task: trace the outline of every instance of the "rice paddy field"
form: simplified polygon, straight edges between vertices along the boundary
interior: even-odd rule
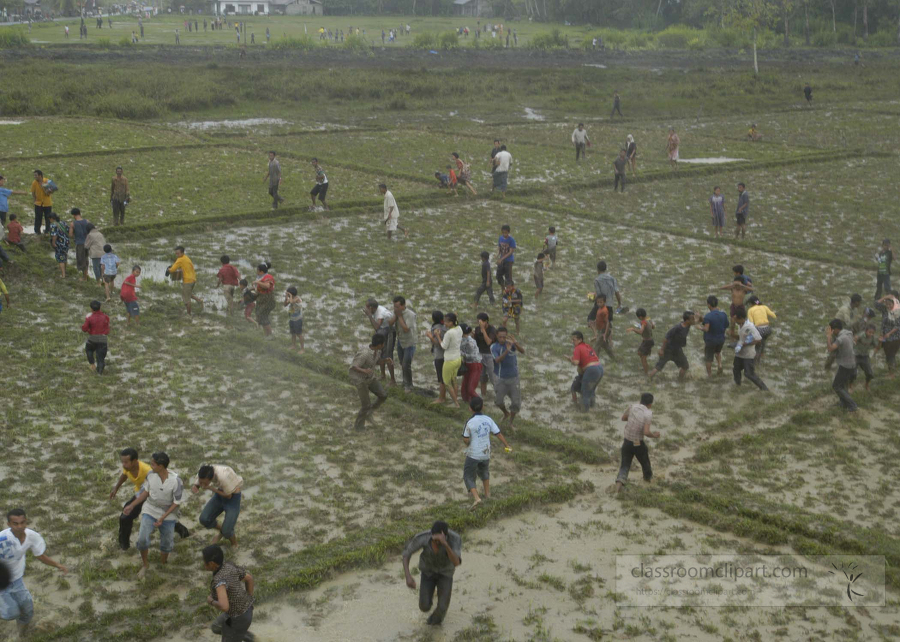
[[[6,373],[0,405],[0,507],[23,506],[67,576],[29,557],[25,580],[35,600],[35,641],[215,640],[200,552],[212,535],[196,522],[207,496],[187,494],[179,519],[191,529],[164,568],[152,547],[148,576],[138,582],[139,556],[117,546],[118,515],[129,488],[110,501],[121,448],[169,452],[172,470],[191,483],[201,463],[229,464],[245,479],[238,548],[225,556],[249,569],[258,582],[253,630],[259,640],[463,642],[617,640],[893,640],[900,636],[900,531],[893,469],[900,454],[898,387],[879,353],[870,390],[854,386],[859,413],[841,414],[824,369],[826,324],[855,291],[871,302],[877,277],[873,254],[883,238],[900,239],[895,184],[900,174],[896,58],[888,54],[860,69],[830,58],[813,71],[804,57],[772,60],[759,82],[730,64],[693,63],[688,56],[511,71],[505,81],[496,70],[406,71],[340,57],[330,73],[347,94],[280,95],[264,101],[255,92],[278,76],[307,73],[276,57],[252,75],[245,63],[225,58],[213,67],[186,54],[181,64],[148,66],[145,77],[171,94],[152,118],[74,114],[48,100],[0,116],[0,172],[13,190],[28,190],[35,167],[58,184],[53,207],[66,221],[75,206],[103,232],[122,261],[116,289],[133,264],[141,264],[141,326],[129,328],[118,296],[104,306],[112,322],[107,370],[101,378],[87,368],[81,324],[102,287],[79,279],[72,250],[64,280],[45,238],[33,235],[30,197],[10,196],[10,207],[25,227],[26,254],[5,246],[14,260],[0,271],[12,299],[0,312],[0,359]],[[438,390],[424,332],[432,310],[453,311],[469,324],[481,310],[500,323],[500,305],[473,305],[482,250],[494,253],[504,223],[518,242],[514,276],[525,298],[519,330],[522,413],[507,436],[514,452],[493,451],[491,500],[472,512],[462,483],[464,410],[432,403]],[[617,555],[777,555],[796,562],[823,555],[885,557],[883,606],[674,606],[646,608],[618,589]],[[655,321],[657,347],[685,310],[704,311],[709,293],[728,301],[732,265],[744,264],[757,294],[778,316],[759,373],[772,391],[733,385],[726,349],[724,374],[706,378],[701,332],[690,330],[688,377],[680,383],[671,364],[648,384],[629,328],[639,306]],[[394,387],[364,432],[352,429],[359,401],[347,375],[351,359],[372,334],[362,308],[370,296],[387,305],[398,294],[419,314],[413,392]],[[616,318],[612,359],[601,353],[605,372],[592,413],[578,413],[570,400],[572,330],[585,331],[596,261],[605,259],[631,312]],[[464,537],[450,611],[442,627],[428,627],[403,579],[400,552],[407,539],[443,518]],[[270,262],[278,299],[294,285],[304,302],[305,353],[291,350],[287,312],[278,304],[270,340],[238,312],[229,316],[215,277],[222,253],[249,279],[260,262]],[[654,393],[653,483],[643,484],[635,461],[625,493],[608,493],[618,470],[624,411],[646,391]],[[163,276],[180,244],[197,267],[202,313],[185,316],[178,287]],[[188,77],[209,88],[239,75],[254,76],[227,103],[171,102]],[[102,88],[103,60],[74,62],[58,47],[59,60],[44,58],[49,76]],[[433,174],[448,166],[453,151],[470,163],[477,196],[440,190]],[[538,301],[530,271],[550,226],[558,229],[560,252]],[[506,198],[491,195],[489,155],[495,137],[507,145],[514,159]],[[638,143],[637,171],[622,194],[612,192],[612,161],[630,133]],[[116,166],[122,166],[132,193],[125,226],[113,226],[108,189]],[[408,234],[385,238],[379,182],[393,190]],[[283,207],[272,211],[264,180],[268,150],[277,150],[283,169]],[[752,206],[746,239],[733,238],[737,182],[746,183]],[[713,238],[707,200],[718,185],[727,199],[725,238]],[[308,210],[316,156],[329,178],[328,210]],[[576,164],[570,134],[583,121],[593,144]],[[682,137],[677,171],[664,157],[669,126]],[[622,95],[623,117],[608,117],[614,89]],[[800,89],[808,76],[816,91],[813,105],[805,105]],[[385,94],[353,95],[353,88],[389,87]],[[1,622],[0,639],[13,639],[15,624]],[[759,143],[745,140],[752,122],[764,136]],[[310,83],[328,82],[324,70],[309,70]],[[485,408],[499,419],[490,385]],[[38,63],[12,64],[14,75]],[[140,67],[127,59],[118,74]]]

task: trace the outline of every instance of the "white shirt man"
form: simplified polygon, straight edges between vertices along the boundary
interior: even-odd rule
[[[398,229],[399,217],[399,209],[392,193],[388,190],[384,192],[384,218],[386,229],[389,233]]]
[[[511,154],[507,150],[503,150],[498,152],[494,159],[497,161],[496,170],[498,172],[508,172],[510,168],[511,164],[512,158]]]

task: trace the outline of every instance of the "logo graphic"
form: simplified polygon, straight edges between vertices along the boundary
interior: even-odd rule
[[[846,592],[849,600],[853,603],[853,596],[865,597],[865,594],[853,590],[853,585],[864,573],[853,574],[858,565],[854,563],[847,566],[845,570],[844,562],[841,563],[840,568],[832,562],[832,567],[837,571],[843,574],[848,583]],[[830,574],[835,575],[839,575],[834,571],[829,571]]]

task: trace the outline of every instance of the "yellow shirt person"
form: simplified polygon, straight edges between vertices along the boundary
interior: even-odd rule
[[[170,268],[170,273],[180,269],[182,272],[182,282],[186,284],[196,283],[196,274],[194,266],[191,260],[186,255],[182,254],[174,262]]]
[[[132,482],[136,494],[139,494],[142,486],[148,474],[151,470],[150,465],[144,462],[139,461],[138,464],[139,470],[137,476],[133,475],[127,468],[123,468],[123,473],[131,484]]]
[[[767,325],[769,324],[769,319],[777,319],[776,315],[768,306],[761,304],[757,304],[747,309],[748,318],[756,327]]]
[[[34,199],[34,205],[45,207],[52,207],[52,200],[50,194],[45,191],[43,186],[47,180],[40,182],[36,179],[32,183],[30,191]]]

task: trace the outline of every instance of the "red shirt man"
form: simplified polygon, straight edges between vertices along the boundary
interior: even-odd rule
[[[126,277],[121,287],[120,293],[120,297],[123,302],[128,303],[137,301],[136,290],[135,288],[136,284],[136,277],[133,273]]]
[[[586,343],[582,342],[575,346],[572,357],[573,362],[577,360],[577,366],[580,372],[590,364],[599,363],[599,359],[591,346]]]
[[[229,263],[222,266],[218,272],[217,277],[220,281],[222,285],[231,286],[238,286],[240,281],[239,271],[234,266]]]
[[[109,335],[110,321],[109,316],[98,310],[87,316],[81,330],[91,336]]]

